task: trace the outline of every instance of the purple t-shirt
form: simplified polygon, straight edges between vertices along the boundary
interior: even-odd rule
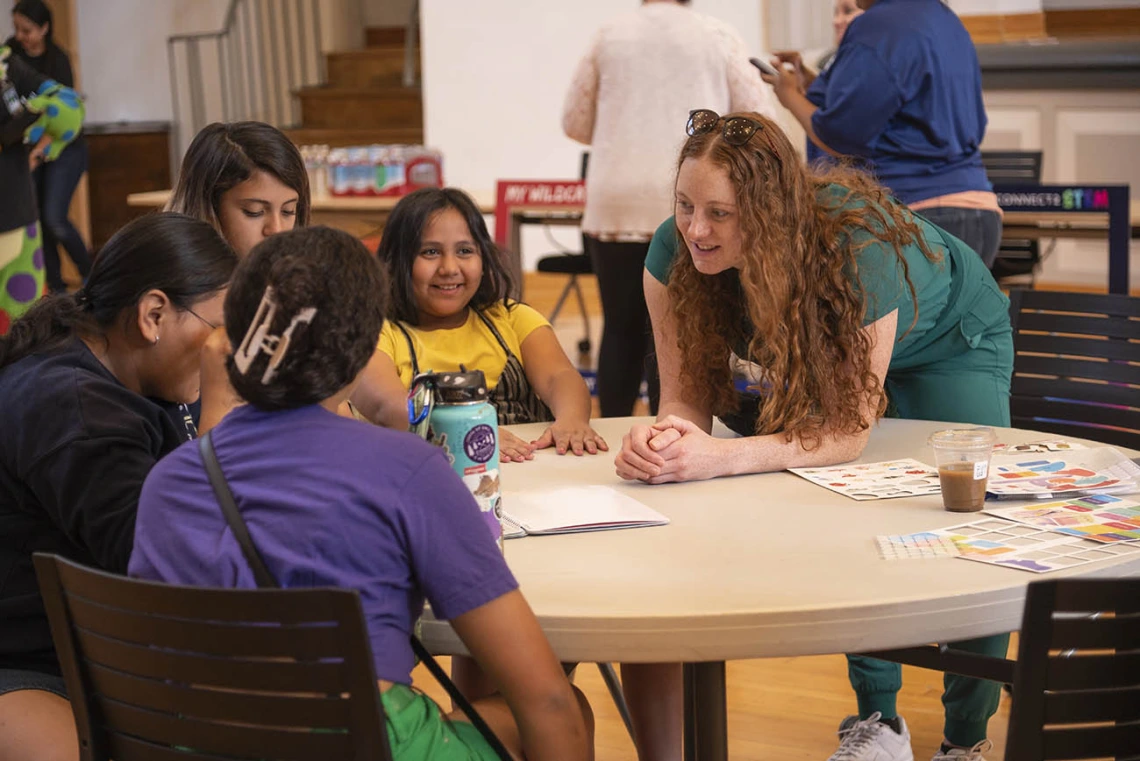
[[[450,620],[518,588],[483,520],[474,499],[438,449],[413,436],[341,417],[317,406],[269,413],[247,405],[232,411],[212,433],[216,454],[255,544],[277,582],[287,588],[330,586],[359,590],[378,678],[408,684],[414,661],[408,639],[426,597],[437,617]],[[256,581],[214,495],[195,442],[187,442],[163,459],[149,472],[140,497],[129,575],[171,583],[221,587],[256,588]]]

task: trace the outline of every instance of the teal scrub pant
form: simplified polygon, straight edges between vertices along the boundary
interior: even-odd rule
[[[1009,395],[1013,355],[1012,336],[1007,327],[1003,332],[982,336],[977,346],[961,355],[888,376],[886,385],[892,417],[1005,427],[1010,426]],[[944,737],[952,745],[970,747],[986,738],[988,721],[997,710],[1001,689],[999,683],[946,673],[944,677]],[[866,719],[875,711],[890,719],[897,715],[896,698],[901,685],[901,665],[861,656],[848,656],[849,679],[856,693],[860,719]],[[1009,634],[949,643],[952,647],[974,653],[1003,658],[1008,654]]]

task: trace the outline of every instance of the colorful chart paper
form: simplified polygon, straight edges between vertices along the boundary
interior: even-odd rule
[[[869,500],[940,494],[940,485],[937,470],[912,458],[884,462],[817,468],[794,468],[789,471],[816,484],[856,500]]]
[[[901,560],[960,556],[960,552],[958,546],[951,537],[932,532],[920,532],[914,534],[877,536],[876,540],[881,558],[888,560]]]
[[[997,453],[992,456],[987,494],[999,498],[1016,498],[1025,499],[1062,497],[1079,494],[1127,492],[1140,490],[1140,467],[1112,447],[1096,447],[1064,453]]]
[[[1117,558],[1129,554],[1140,552],[1140,544],[1121,543],[1105,545],[1093,540],[995,518],[982,520],[930,532],[950,537],[958,547],[961,558],[1036,573],[1044,573]]]
[[[987,508],[986,512],[991,515],[1049,530],[1089,539],[1104,543],[1140,541],[1140,503],[1110,495],[1102,494],[1034,505],[1005,508]]]

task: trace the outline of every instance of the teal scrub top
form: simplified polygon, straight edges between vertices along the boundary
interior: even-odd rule
[[[901,260],[892,245],[879,241],[861,227],[850,231],[856,243],[871,240],[856,256],[855,280],[864,297],[864,325],[869,324],[898,309],[897,340],[888,370],[888,381],[898,374],[919,370],[954,358],[968,359],[972,349],[1010,346],[1009,302],[978,255],[966,244],[917,214],[913,215],[929,247],[938,257],[938,261],[930,261],[916,243],[903,247]],[[644,265],[659,282],[665,284],[680,241],[673,216],[657,227]],[[823,192],[837,213],[846,208],[865,207],[865,199],[848,197],[847,189],[833,184]],[[985,357],[985,364],[1007,380],[1012,369],[1012,351],[1000,351],[1001,357]],[[910,296],[901,261],[905,260],[915,297]],[[917,304],[918,319],[911,328]]]

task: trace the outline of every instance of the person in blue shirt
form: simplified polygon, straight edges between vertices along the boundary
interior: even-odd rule
[[[980,149],[987,122],[983,99],[980,67],[972,40],[957,15],[940,0],[856,0],[865,12],[851,22],[829,67],[810,82],[795,54],[780,56],[781,62],[791,63],[794,69],[776,77],[764,75],[779,99],[803,127],[810,141],[809,161],[826,155],[847,157],[868,170],[904,204],[968,244],[991,267],[1001,238],[1001,212],[981,159]]]

